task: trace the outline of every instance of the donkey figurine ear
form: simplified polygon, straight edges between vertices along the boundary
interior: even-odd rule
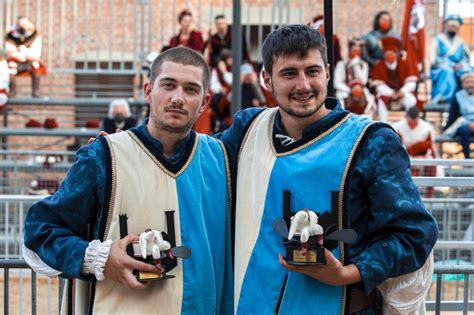
[[[284,219],[282,218],[278,218],[273,221],[272,226],[273,230],[281,237],[285,239],[287,239],[288,235],[288,228],[286,223]]]
[[[342,229],[331,233],[325,237],[325,240],[332,240],[341,241],[348,244],[353,244],[355,243],[357,238],[357,234],[354,230],[350,229]]]

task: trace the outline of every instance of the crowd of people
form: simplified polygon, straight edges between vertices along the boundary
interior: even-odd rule
[[[343,58],[341,51],[341,42],[335,33],[332,39],[334,54],[334,92],[344,108],[356,114],[363,115],[375,120],[387,122],[389,111],[396,110],[408,111],[415,106],[422,112],[423,104],[417,97],[418,85],[424,71],[424,59],[413,63],[407,56],[407,42],[414,37],[404,36],[394,30],[392,17],[388,11],[380,11],[374,18],[372,29],[365,34],[350,38],[348,42],[347,58]],[[447,104],[450,113],[450,117],[445,127],[446,133],[459,138],[462,145],[465,158],[470,158],[470,140],[474,131],[474,121],[471,116],[473,99],[472,82],[472,70],[470,64],[468,48],[459,34],[463,21],[459,16],[451,15],[445,18],[442,32],[435,37],[429,48],[430,76],[432,85],[431,90],[431,103]],[[201,132],[210,134],[222,131],[229,127],[232,121],[231,112],[232,78],[232,32],[225,15],[219,14],[214,17],[214,33],[204,34],[195,29],[192,11],[185,9],[178,16],[179,30],[162,49],[161,53],[173,47],[188,47],[203,55],[211,70],[210,88],[212,95],[209,108],[205,110],[196,124],[195,129]],[[0,52],[0,106],[4,106],[9,95],[16,95],[15,77],[19,75],[30,75],[32,82],[32,96],[39,96],[39,78],[46,73],[46,66],[41,59],[42,37],[28,17],[20,16],[6,36],[5,51]],[[250,107],[272,107],[276,105],[272,93],[266,88],[261,75],[264,67],[253,60],[245,37],[243,37],[241,74],[242,90],[242,109]],[[324,16],[318,15],[311,20],[311,26],[324,35]],[[408,32],[412,29],[416,29],[417,25],[410,25]],[[419,46],[425,42],[418,42]]]

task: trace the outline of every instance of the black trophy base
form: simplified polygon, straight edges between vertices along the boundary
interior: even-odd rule
[[[312,249],[308,249],[305,255],[302,255],[301,247],[291,246],[286,246],[286,255],[285,260],[289,265],[304,266],[318,265],[322,265],[326,264],[325,255],[325,251],[324,247],[317,247]]]
[[[171,279],[175,277],[174,275],[168,275],[167,276],[166,271],[160,272],[162,273],[156,272],[146,272],[142,271],[134,270],[134,274],[139,282],[159,281],[164,280]],[[155,266],[156,262],[151,255],[144,259],[138,254],[134,254],[134,258],[138,260]],[[162,265],[162,268],[165,269],[165,265]]]
[[[158,281],[171,279],[176,277],[173,275],[167,275],[164,273],[145,272],[141,271],[134,271],[137,280],[140,282]]]

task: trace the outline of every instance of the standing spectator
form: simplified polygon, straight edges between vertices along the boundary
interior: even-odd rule
[[[387,108],[394,110],[402,108],[406,110],[416,105],[417,100],[413,93],[416,88],[417,76],[407,64],[405,61],[400,58],[400,53],[401,41],[396,37],[383,37],[382,41],[384,53],[383,54],[383,60],[378,61],[371,70],[372,85],[375,89],[379,116],[382,121],[386,121],[388,114]]]
[[[38,97],[40,76],[46,74],[46,68],[44,64],[41,60],[42,38],[29,18],[24,16],[20,16],[7,34],[5,47],[8,55],[8,63],[10,68],[11,82],[11,89],[10,91],[12,95],[16,95],[16,86],[14,78],[17,74],[29,73],[32,79],[32,97]]]
[[[373,24],[373,29],[362,37],[366,45],[363,46],[362,57],[368,63],[371,68],[375,65],[375,63],[383,58],[383,49],[380,43],[382,38],[387,36],[396,37],[400,36],[392,30],[393,23],[390,15],[388,11],[381,11],[375,16]]]
[[[349,41],[349,61],[340,60],[336,65],[334,75],[334,87],[336,91],[335,94],[344,106],[344,101],[351,93],[351,89],[348,83],[355,79],[359,80],[364,88],[368,81],[369,69],[368,65],[365,61],[361,59],[361,51],[363,44],[362,40],[358,38],[354,38]]]
[[[232,40],[232,33],[227,21],[224,15],[217,15],[215,18],[216,33],[211,36],[209,40],[210,60],[210,65],[212,69],[217,66],[218,59],[220,54],[223,49],[227,49],[231,50]],[[244,63],[251,63],[250,55],[247,46],[247,42],[244,36],[242,39],[242,58]]]
[[[204,43],[203,38],[201,33],[193,29],[192,25],[193,21],[192,13],[186,9],[179,14],[178,19],[179,24],[181,29],[177,35],[171,38],[169,45],[169,48],[173,48],[175,47],[182,46],[190,48],[202,54],[204,50]]]
[[[334,61],[333,59],[334,64],[337,64],[342,58],[340,44],[339,37],[338,39],[337,35],[333,34],[332,38],[333,42],[333,49]],[[325,35],[324,22],[324,16],[322,15],[318,15],[313,18],[313,23],[312,27],[316,30],[317,30],[323,35]]]
[[[465,72],[470,70],[469,63],[469,53],[467,47],[458,33],[463,21],[459,16],[451,15],[444,20],[444,32],[438,34],[432,43],[430,49],[431,76],[432,82],[432,92],[431,94],[433,102],[444,102],[451,103],[455,92],[459,89],[459,85],[458,80]]]
[[[132,116],[128,102],[124,99],[117,99],[112,101],[109,105],[108,117],[103,119],[101,129],[110,134],[115,133],[116,129],[127,130],[136,126],[138,121],[137,118]]]

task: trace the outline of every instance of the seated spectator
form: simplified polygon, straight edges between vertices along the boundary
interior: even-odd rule
[[[265,102],[265,98],[259,86],[257,74],[255,72],[251,64],[246,63],[241,66],[242,99],[241,100],[242,104],[241,108],[243,109],[251,107],[259,107],[263,106]]]
[[[332,38],[333,42],[333,52],[334,58],[333,63],[336,64],[342,59],[340,43],[339,39],[337,35],[333,34]],[[324,16],[322,15],[318,15],[313,18],[313,23],[312,28],[319,31],[320,33],[324,35],[325,34],[324,23]]]
[[[220,53],[217,65],[211,72],[210,83],[210,89],[212,93],[211,106],[213,113],[213,130],[216,132],[224,130],[229,126],[231,121],[230,110],[230,95],[232,84],[232,51],[225,49]]]
[[[356,114],[365,116],[373,119],[376,109],[375,101],[373,96],[365,86],[361,80],[355,79],[349,82],[348,87],[350,91],[346,98],[343,101],[345,105],[345,109],[351,112]]]
[[[468,47],[466,45],[458,34],[463,21],[459,16],[450,15],[444,21],[444,31],[436,36],[430,47],[431,79],[432,81],[432,102],[443,102],[452,103],[455,92],[459,89],[458,79],[466,72],[470,71]]]
[[[435,135],[433,126],[429,123],[419,117],[419,109],[415,106],[408,110],[405,118],[397,122],[392,125],[400,137],[402,143],[406,148],[409,155],[414,158],[437,158],[438,154],[434,144]],[[412,176],[436,176],[436,166],[430,165],[432,166],[411,166],[411,172]],[[425,187],[419,190],[426,197],[431,197],[434,191],[434,187]]]
[[[461,81],[462,89],[455,94],[454,101],[452,105],[454,107],[450,112],[449,122],[452,121],[444,133],[453,136],[459,135],[460,141],[463,148],[463,154],[466,159],[470,159],[470,139],[474,134],[474,72],[469,72],[462,75]]]
[[[367,84],[369,72],[368,64],[361,59],[361,49],[363,42],[358,38],[354,38],[349,41],[349,57],[348,61],[341,60],[336,65],[334,75],[334,80],[335,96],[340,100],[342,105],[344,106],[344,100],[350,95],[351,91],[348,83],[355,79],[361,81],[363,88]]]
[[[11,86],[10,93],[15,96],[16,92],[16,86],[14,78],[17,74],[29,73],[32,79],[32,97],[38,97],[40,76],[46,74],[46,68],[44,64],[41,60],[42,38],[31,21],[26,17],[22,16],[17,19],[17,23],[13,25],[6,37],[6,49],[11,78],[10,82]]]
[[[201,32],[194,30],[192,26],[193,20],[192,13],[188,10],[183,10],[178,17],[178,21],[180,25],[180,31],[176,36],[172,37],[167,48],[172,48],[182,46],[190,48],[202,54],[204,50],[204,43],[203,38]]]
[[[104,118],[102,122],[101,130],[103,130],[109,134],[115,133],[117,129],[126,130],[132,128],[136,126],[138,121],[135,117],[131,116],[130,108],[128,102],[124,99],[117,99],[110,102],[109,108],[108,117]]]
[[[415,95],[413,94],[416,89],[417,76],[407,64],[405,61],[400,58],[400,54],[401,40],[395,37],[382,37],[383,51],[384,49],[383,59],[377,62],[371,70],[371,84],[375,89],[377,101],[377,109],[381,121],[386,121],[388,116],[388,109],[395,110],[403,108],[407,110],[416,105],[417,101]]]
[[[364,40],[365,44],[362,51],[362,57],[368,64],[371,69],[379,60],[383,59],[383,48],[380,43],[381,43],[382,38],[387,36],[394,37],[400,37],[397,33],[392,30],[393,23],[392,18],[388,11],[381,11],[375,16],[373,24],[373,28],[371,31],[364,35],[362,39]]]
[[[217,15],[215,18],[216,33],[211,36],[208,43],[210,60],[208,61],[212,69],[217,66],[218,59],[220,54],[223,49],[231,49],[232,41],[232,32],[224,15]],[[242,61],[245,63],[252,63],[249,52],[247,48],[247,44],[245,36],[242,36]]]
[[[411,107],[406,113],[406,117],[392,125],[400,137],[402,143],[406,148],[409,155],[413,157],[433,158],[438,155],[434,145],[434,137],[435,139],[434,129],[432,125],[419,117],[419,111],[417,107]]]

